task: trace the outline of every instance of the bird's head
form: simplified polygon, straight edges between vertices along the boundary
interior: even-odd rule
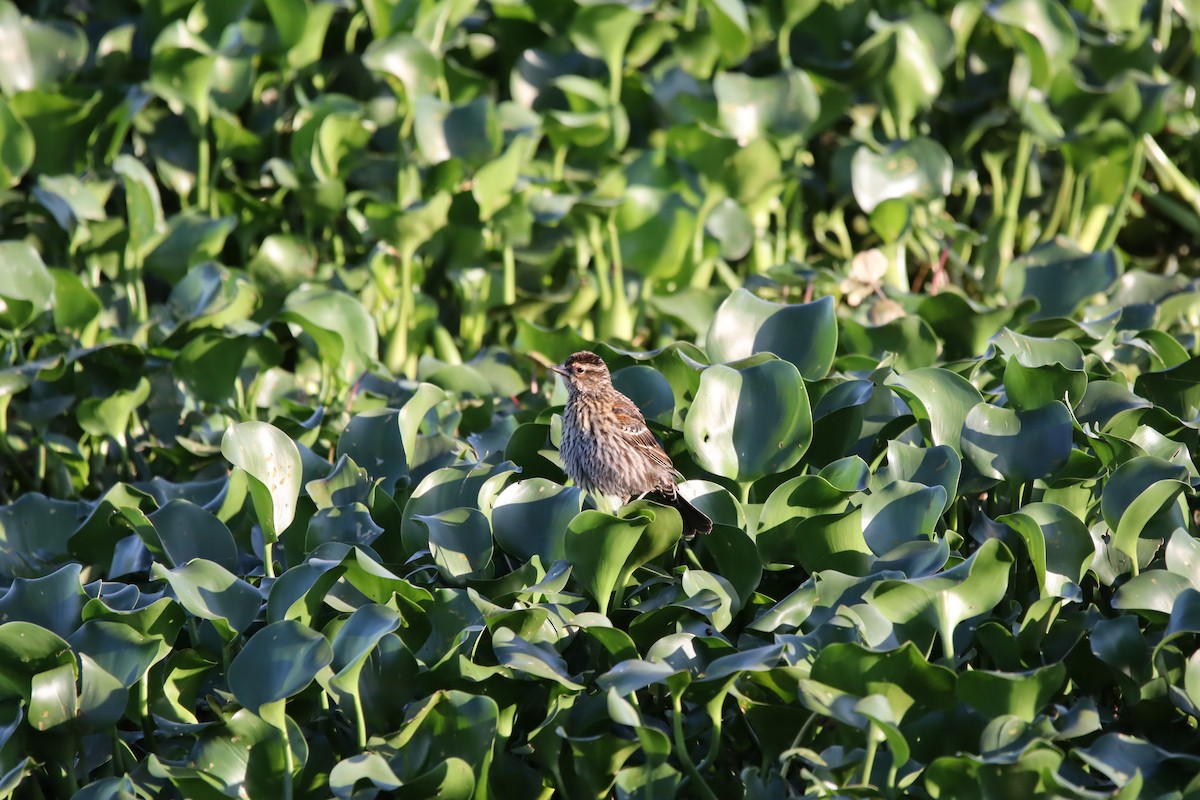
[[[562,365],[554,365],[550,368],[563,377],[566,386],[570,394],[585,393],[601,390],[611,385],[611,378],[605,362],[597,355],[587,350],[572,354]]]

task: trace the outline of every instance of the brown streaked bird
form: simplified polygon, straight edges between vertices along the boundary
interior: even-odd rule
[[[632,401],[613,386],[607,364],[593,352],[582,351],[573,354],[562,364],[549,367],[563,377],[569,396],[564,410],[560,452],[565,472],[578,486],[588,492],[616,498],[625,504],[632,497],[642,497],[677,508],[682,518],[685,536],[710,533],[712,521],[678,492],[675,479],[681,478],[661,444],[647,426],[642,413]]]

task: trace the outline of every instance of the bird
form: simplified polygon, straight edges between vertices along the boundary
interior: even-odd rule
[[[562,365],[550,365],[551,369],[563,378],[568,396],[562,417],[561,458],[566,474],[587,493],[619,499],[623,505],[632,497],[644,498],[677,508],[682,519],[685,537],[712,532],[712,520],[679,493],[675,480],[683,479],[659,441],[649,429],[643,415],[634,402],[613,386],[609,369],[602,358],[589,350],[573,353]]]

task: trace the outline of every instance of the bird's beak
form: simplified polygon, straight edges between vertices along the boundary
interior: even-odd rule
[[[564,377],[568,377],[570,374],[569,370],[565,366],[561,365],[553,364],[555,365],[549,365],[549,369],[558,374]]]

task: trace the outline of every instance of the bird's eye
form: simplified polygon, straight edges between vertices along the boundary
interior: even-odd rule
[[[576,374],[583,374],[585,370],[582,366],[577,366],[575,369]]]

